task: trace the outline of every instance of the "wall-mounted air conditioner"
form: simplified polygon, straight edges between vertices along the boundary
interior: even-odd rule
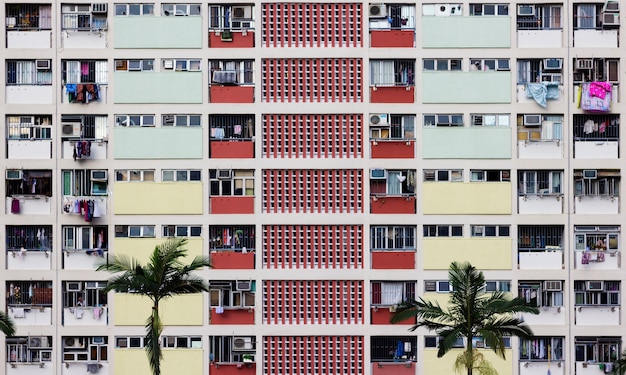
[[[62,136],[65,137],[80,137],[81,135],[81,124],[79,123],[65,123],[61,125],[62,129]]]
[[[582,173],[583,178],[586,179],[596,179],[597,177],[597,170],[583,170]]]
[[[525,114],[523,118],[523,125],[526,126],[540,126],[542,123],[542,116],[539,114]]]
[[[92,344],[97,345],[105,344],[105,340],[104,336],[94,336],[91,340]]]
[[[619,13],[603,13],[602,16],[602,22],[603,26],[620,26]]]
[[[235,289],[238,291],[250,291],[252,282],[250,281],[245,281],[240,280],[236,281]]]
[[[385,4],[371,4],[369,7],[369,17],[387,17],[387,8]]]
[[[234,337],[232,343],[232,347],[233,351],[242,351],[251,350],[253,349],[253,345],[252,338],[248,337]]]
[[[50,70],[51,68],[51,60],[35,60],[36,69],[39,70]]]
[[[49,342],[49,340],[47,336],[37,336],[35,337],[29,337],[29,347],[32,348],[48,348],[50,347]]]
[[[252,6],[233,6],[232,9],[232,18],[235,19],[251,19],[252,17]]]
[[[166,69],[170,70],[174,68],[174,60],[170,59],[167,59],[163,60],[163,68]]]
[[[535,14],[535,6],[533,5],[525,4],[522,4],[518,5],[518,16],[534,16]]]
[[[65,348],[77,349],[81,348],[85,348],[84,341],[84,339],[80,337],[67,337],[63,339],[64,347]]]
[[[543,286],[543,290],[546,291],[562,291],[562,281],[544,281]]]
[[[388,116],[387,114],[371,114],[370,117],[370,124],[373,125],[378,125],[380,126],[389,125],[389,121]]]
[[[575,65],[575,69],[578,70],[588,70],[593,68],[593,59],[576,59]]]
[[[91,180],[94,181],[107,181],[108,179],[108,171],[106,170],[92,170],[91,173]]]
[[[603,291],[604,289],[604,282],[602,281],[587,281],[586,284],[586,290],[589,291]]]
[[[23,171],[21,170],[6,170],[6,179],[9,180],[22,180],[23,176]]]
[[[232,176],[232,170],[218,170],[217,173],[217,178],[220,179],[230,179]]]
[[[603,8],[603,12],[619,12],[619,1],[612,1],[610,0],[606,2]]]
[[[67,291],[70,292],[77,292],[82,290],[82,284],[79,282],[67,282],[66,287]]]
[[[107,13],[107,3],[96,3],[92,4],[92,13],[97,14]]]
[[[383,169],[374,169],[370,170],[370,180],[375,180],[386,179],[387,177],[387,171]]]
[[[563,59],[559,58],[549,58],[543,60],[543,66],[544,70],[560,70],[562,69],[562,65]]]

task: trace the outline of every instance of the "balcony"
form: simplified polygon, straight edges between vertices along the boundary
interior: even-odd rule
[[[255,45],[255,21],[254,23],[255,10],[253,5],[238,5],[226,4],[222,5],[214,4],[209,4],[209,22],[208,39],[210,48],[253,48]]]
[[[573,123],[574,149],[574,159],[619,159],[620,130],[620,114],[574,114]]]
[[[53,104],[52,67],[51,60],[47,59],[39,60],[6,60],[6,104]]]
[[[5,24],[6,26],[6,47],[19,49],[28,48],[47,49],[52,47],[51,15],[52,9],[50,4],[16,4],[6,4]]]
[[[370,103],[414,103],[415,99],[415,60],[370,60]]]
[[[375,214],[414,214],[416,210],[415,179],[415,170],[394,170],[372,169],[370,172],[370,213]]]
[[[417,343],[417,338],[414,336],[371,336],[371,349],[372,375],[416,375]]]
[[[564,199],[563,194],[559,193],[543,193],[539,194],[527,194],[518,196],[518,212],[521,214],[559,214],[563,213]]]
[[[63,307],[63,326],[106,326],[108,323],[108,306],[88,306],[86,307]]]
[[[209,343],[210,357],[209,370],[211,374],[228,375],[252,375],[256,374],[256,354],[257,338],[253,336],[230,336],[209,336]]]
[[[621,320],[620,318],[621,310],[620,306],[597,306],[577,305],[575,308],[575,315],[574,317],[576,326],[619,326]]]
[[[254,325],[255,298],[256,282],[248,280],[226,280],[222,281],[216,280],[210,280],[209,285],[210,303],[209,324],[220,325],[224,324],[231,325]]]
[[[7,269],[12,270],[51,270],[51,255],[52,251],[51,249],[45,250],[25,250],[16,249],[7,251]]]
[[[232,170],[228,169],[220,170],[213,169],[209,170],[210,180],[210,185],[209,210],[211,214],[250,214],[254,213],[254,170]]]
[[[415,155],[415,116],[407,115],[383,114],[370,114],[370,135],[371,159],[412,159]]]
[[[209,157],[217,159],[224,158],[229,159],[250,158],[254,158],[255,138],[254,119],[254,115],[209,115],[210,128],[209,147]]]
[[[371,281],[371,309],[370,324],[377,325],[389,325],[392,317],[396,311],[397,305],[406,300],[415,298],[416,281]],[[404,325],[414,325],[416,321],[415,317],[398,323]]]
[[[39,336],[29,335],[27,336],[19,336],[6,339],[6,363],[5,374],[17,375],[34,374],[50,375],[55,374],[55,368],[52,355],[53,351],[53,341],[51,336]]]
[[[375,48],[413,48],[415,45],[415,5],[393,4],[371,4],[369,7],[369,19],[370,47]]]
[[[395,304],[391,306],[373,306],[370,311],[371,317],[371,325],[391,325],[390,321],[394,314],[396,309]],[[403,325],[412,325],[416,324],[416,319],[409,319],[396,324]]]
[[[62,28],[61,39],[62,47],[68,49],[104,49],[108,46],[107,6],[99,4],[92,5],[88,4],[77,5],[73,4],[63,4],[61,8],[61,22]]]
[[[255,269],[255,227],[251,225],[249,226],[218,226],[214,225],[209,228],[209,237],[210,241],[209,246],[213,269]]]
[[[7,314],[14,322],[16,326],[48,326],[52,324],[52,320],[53,300],[52,295],[53,291],[51,282],[43,281],[7,281]]]
[[[209,30],[208,36],[209,40],[209,48],[254,48],[255,40],[255,34],[254,30]]]
[[[51,159],[52,155],[52,116],[46,115],[21,115],[17,116],[6,116],[7,146],[7,159]]]
[[[209,103],[254,103],[255,99],[254,94],[254,76],[253,72],[254,64],[254,60],[209,60],[210,71],[209,98]]]
[[[563,85],[559,82],[533,82],[529,83],[517,83],[517,102],[521,104],[530,104],[534,103],[543,108],[550,108],[552,103],[562,103],[565,97]]]
[[[563,22],[563,6],[559,4],[544,5],[540,4],[531,4],[518,7],[517,16],[517,42],[518,48],[551,48],[556,49],[563,47],[563,30],[562,26]]]
[[[524,270],[559,270],[563,269],[564,261],[564,257],[562,244],[563,240],[563,226],[557,225],[522,225],[518,227],[518,268]]]
[[[576,214],[615,214],[619,213],[619,207],[620,199],[619,195],[620,183],[620,170],[574,170],[574,209]]]

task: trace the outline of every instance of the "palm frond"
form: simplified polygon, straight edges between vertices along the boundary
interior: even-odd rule
[[[1,311],[0,312],[0,331],[4,333],[7,336],[13,336],[15,333],[15,327],[14,323],[10,317],[5,313]]]
[[[162,330],[162,324],[159,316],[158,307],[158,300],[153,307],[151,316],[148,319],[146,323],[146,332],[145,343],[144,343],[150,367],[152,370],[154,375],[160,375],[160,363],[162,359],[162,353],[160,343],[159,341]]]

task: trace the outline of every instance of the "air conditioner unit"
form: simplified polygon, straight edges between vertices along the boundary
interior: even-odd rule
[[[220,179],[230,179],[232,176],[232,170],[217,170],[217,178]]]
[[[48,348],[50,347],[48,337],[46,336],[40,336],[42,337],[36,336],[38,337],[29,337],[29,347],[32,348]]]
[[[543,290],[546,291],[562,291],[562,281],[544,281],[543,286]]]
[[[82,284],[79,282],[67,282],[66,284],[66,288],[68,292],[77,292],[82,290]]]
[[[237,82],[237,73],[238,72],[234,71],[220,70],[222,71],[214,71],[213,74],[212,81],[216,83],[229,84],[236,84]]]
[[[94,181],[107,181],[108,179],[108,171],[106,170],[92,170],[91,173],[91,180]]]
[[[385,4],[371,4],[369,7],[369,17],[387,17],[387,8]]]
[[[105,337],[103,336],[95,336],[91,339],[92,343],[92,344],[97,345],[105,344]]]
[[[232,343],[232,347],[233,351],[244,351],[251,350],[253,349],[253,345],[252,338],[248,337],[234,337]]]
[[[582,173],[583,178],[586,179],[596,179],[597,177],[597,170],[583,170]]]
[[[563,59],[559,58],[549,58],[543,60],[543,66],[544,70],[560,70],[562,69],[562,65]]]
[[[603,12],[619,12],[619,1],[612,1],[610,0],[606,2],[603,8]]]
[[[373,125],[378,125],[382,126],[385,125],[389,125],[388,115],[386,114],[374,114],[370,115],[370,124]]]
[[[542,116],[538,114],[525,114],[523,118],[523,125],[526,126],[540,126],[542,123]]]
[[[174,60],[170,59],[167,59],[163,60],[163,68],[166,69],[170,70],[174,68]]]
[[[603,13],[602,16],[602,22],[603,26],[616,26],[620,25],[619,14],[620,13]]]
[[[107,3],[95,3],[93,4],[92,5],[92,13],[96,14],[101,13],[99,14],[106,13],[107,13]]]
[[[586,290],[589,291],[600,291],[604,290],[604,282],[602,281],[587,281],[586,284]]]
[[[232,9],[232,18],[235,19],[251,19],[252,17],[252,6],[233,6]]]
[[[437,289],[435,281],[425,281],[425,291],[428,292],[436,292]]]
[[[575,68],[577,70],[588,70],[593,68],[593,59],[576,59]]]
[[[6,179],[9,180],[22,180],[23,178],[23,171],[21,170],[6,170]]]
[[[371,169],[370,172],[370,180],[375,180],[386,179],[387,177],[387,171],[383,169]]]
[[[438,16],[450,16],[451,14],[451,5],[449,4],[436,4],[435,7],[435,15]]]
[[[235,289],[238,291],[250,291],[251,289],[251,281],[243,281],[240,280],[236,281]]]
[[[51,68],[51,60],[35,60],[36,70],[50,70]]]
[[[73,348],[71,349],[85,348],[84,341],[84,339],[79,337],[67,337],[63,339],[64,347],[65,348]]]
[[[79,123],[65,123],[67,124],[62,124],[62,136],[65,137],[80,137],[81,135],[81,124]]]
[[[524,4],[522,5],[518,5],[518,16],[534,16],[535,14],[535,6],[533,5]]]

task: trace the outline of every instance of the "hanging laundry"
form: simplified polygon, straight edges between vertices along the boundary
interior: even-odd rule
[[[606,130],[608,125],[608,121],[603,121],[605,122],[600,123],[599,127],[599,131],[600,133],[604,133]]]
[[[13,198],[11,202],[11,213],[14,214],[19,214],[20,212],[20,204],[19,199]]]

